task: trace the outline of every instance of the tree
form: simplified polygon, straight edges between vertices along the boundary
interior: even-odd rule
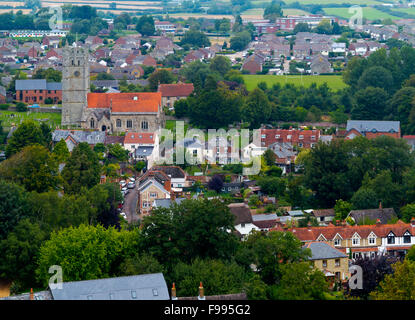
[[[101,226],[90,226],[82,225],[76,228],[70,227],[57,232],[52,233],[50,239],[41,246],[39,254],[38,266],[36,273],[39,280],[42,284],[47,285],[50,277],[48,270],[51,265],[57,265],[61,266],[63,271],[64,281],[76,281],[107,278],[115,275],[115,271],[119,269],[119,261],[121,261],[135,250],[137,250],[136,245],[128,231],[117,231],[113,228],[106,229]]]
[[[168,84],[173,83],[174,79],[174,78],[173,74],[169,71],[165,69],[160,69],[152,73],[148,79],[149,83],[149,87],[151,91],[157,91],[159,84]]]
[[[241,51],[246,48],[246,47],[249,43],[251,40],[251,34],[247,31],[241,31],[243,32],[236,33],[230,40],[230,48],[237,51]]]
[[[31,212],[27,200],[27,194],[22,187],[12,183],[5,182],[4,180],[0,180],[0,240],[5,239],[8,235],[16,226],[19,222],[22,219],[29,216]]]
[[[38,284],[38,283],[35,277],[36,262],[38,258],[38,253],[41,245],[47,238],[47,233],[44,232],[37,223],[33,223],[28,219],[22,219],[11,233],[9,233],[7,239],[0,241],[0,254],[2,258],[0,262],[0,276],[3,278],[10,279],[19,284],[19,287],[26,289]]]
[[[208,185],[209,189],[214,190],[218,193],[220,193],[223,186],[223,181],[222,176],[219,175],[215,175],[209,180]]]
[[[208,37],[202,32],[197,30],[192,29],[188,31],[186,31],[181,40],[180,45],[183,45],[182,46],[187,44],[192,46],[193,47],[205,47],[210,46],[210,41]]]
[[[379,200],[376,194],[372,189],[364,188],[362,187],[355,193],[351,199],[351,202],[356,209],[370,209],[377,208],[379,203]]]
[[[206,295],[214,295],[238,293],[242,291],[243,286],[247,279],[247,272],[240,266],[234,262],[225,262],[217,260],[204,259],[206,260],[196,259],[191,264],[179,263],[174,266],[171,277],[171,282],[175,282],[178,296],[194,296],[198,295],[198,288],[201,281]]]
[[[154,35],[155,31],[154,21],[152,16],[142,15],[138,20],[136,26],[136,30],[144,36],[150,36]]]
[[[363,89],[368,87],[383,88],[386,92],[390,91],[391,87],[393,87],[393,79],[392,75],[390,71],[381,66],[374,66],[365,70],[359,79],[358,84],[359,88]]]
[[[121,146],[122,145],[117,143],[115,144],[110,144],[107,146],[108,154],[108,160],[111,162],[115,161],[118,162],[124,162],[128,161],[129,156],[129,152]]]
[[[56,190],[60,181],[58,174],[58,164],[45,147],[38,145],[31,146],[27,146],[18,153],[14,155],[0,164],[0,177],[9,181],[15,182],[25,187],[25,189],[29,191],[44,192],[50,190]]]
[[[381,88],[369,87],[364,88],[355,93],[355,97],[356,103],[352,110],[352,119],[367,120],[382,120],[385,114],[385,110],[387,106],[388,96],[384,89]]]
[[[335,220],[342,220],[346,219],[347,215],[349,214],[352,209],[352,204],[346,201],[344,201],[341,199],[337,200],[336,199],[336,203],[334,207],[335,215]]]
[[[142,224],[142,235],[141,243],[143,250],[151,254],[161,263],[165,266],[172,265],[179,260],[188,262],[197,257],[203,258],[222,259],[229,259],[235,251],[238,242],[236,237],[231,233],[227,231],[234,230],[234,216],[231,214],[227,205],[217,199],[211,200],[204,199],[202,200],[186,200],[169,208],[157,208],[153,210],[151,215],[144,218]]]
[[[393,264],[397,262],[397,258],[389,256],[379,255],[374,258],[369,257],[359,258],[354,261],[354,265],[356,265],[362,268],[362,272],[363,284],[362,289],[352,289],[348,288],[349,295],[353,297],[358,297],[365,300],[368,299],[371,292],[378,288],[380,282],[382,282],[386,275],[393,273]]]
[[[329,292],[328,284],[325,276],[320,270],[312,269],[309,262],[295,262],[281,266],[281,279],[275,290],[272,294],[274,299],[281,300],[324,300],[326,296],[324,294]]]
[[[383,281],[380,282],[378,290],[374,291],[370,294],[370,297],[376,300],[413,300],[415,293],[415,263],[409,260],[405,260],[402,262],[398,262],[393,265],[393,273],[385,276]]]
[[[56,160],[59,163],[63,163],[69,158],[70,154],[69,149],[68,151],[67,145],[63,138],[55,145],[55,146],[53,150],[52,155]]]
[[[73,150],[71,155],[68,159],[64,168],[61,174],[64,181],[64,189],[66,193],[79,193],[83,187],[87,188],[91,188],[100,182],[100,167],[97,155],[91,149],[87,143],[79,143]]]
[[[415,204],[408,204],[400,209],[401,216],[403,221],[407,223],[410,223],[411,219],[415,217]]]
[[[265,7],[263,17],[265,18],[263,19],[268,19],[272,22],[276,22],[275,21],[277,17],[282,17],[283,15],[283,13],[279,3],[279,1],[277,1],[273,0],[269,5]]]
[[[141,254],[136,254],[135,256],[126,258],[124,262],[120,266],[121,274],[126,276],[135,275],[147,274],[156,273],[164,273],[165,271],[164,267],[152,256],[148,254],[145,253]]]
[[[27,110],[27,108],[26,104],[22,102],[18,102],[17,104],[16,102],[16,111],[19,112],[26,112]]]
[[[310,29],[308,23],[299,23],[297,24],[296,24],[294,28],[293,33],[296,34],[299,32],[310,32]]]
[[[223,75],[224,75],[229,71],[231,70],[231,61],[227,57],[219,55],[218,55],[214,57],[210,62],[209,68],[214,72],[217,72]]]
[[[271,195],[276,197],[280,197],[284,192],[286,187],[285,182],[283,179],[276,177],[264,177],[259,179],[258,179],[257,183],[261,188],[261,192],[266,193],[264,194]]]
[[[47,68],[49,69],[37,69],[33,77],[35,79],[46,79],[48,83],[49,82],[61,82],[62,80],[62,72],[58,70],[56,70],[52,68]]]
[[[119,228],[119,215],[117,211],[118,205],[121,201],[122,197],[118,184],[114,183],[107,183],[94,186],[88,193],[88,197],[92,205],[95,209],[97,213],[97,222],[101,224],[106,228],[113,226]]]
[[[267,166],[271,166],[275,165],[276,157],[275,153],[270,149],[267,149],[262,156],[263,156],[264,159]]]
[[[22,122],[18,128],[14,131],[12,136],[9,140],[6,149],[6,157],[9,157],[23,149],[26,145],[27,146],[35,144],[46,145],[42,132],[39,125],[37,125],[33,120],[27,120]]]
[[[188,101],[187,99],[179,99],[174,102],[174,106],[175,116],[178,118],[180,118],[188,116],[189,112],[189,108]]]
[[[269,120],[269,118],[271,115],[271,104],[268,99],[265,93],[260,89],[256,88],[250,92],[242,108],[242,116],[244,120],[250,122],[250,129],[255,129],[259,128],[261,124]]]

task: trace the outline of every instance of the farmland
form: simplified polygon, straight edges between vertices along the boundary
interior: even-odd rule
[[[290,76],[262,75],[243,75],[244,79],[247,89],[251,90],[257,87],[258,83],[262,82],[266,82],[269,87],[277,83],[283,85],[287,83],[308,87],[314,82],[319,85],[320,85],[326,82],[330,88],[335,90],[343,88],[347,86],[343,81],[342,77],[333,75],[333,76],[322,75],[314,76],[309,75],[307,76]]]
[[[368,20],[381,19],[402,19],[398,17],[397,17],[370,7],[364,7],[362,8],[363,14],[363,18],[370,19]],[[339,17],[347,19],[351,17],[354,13],[354,12],[349,13],[349,8],[323,8],[326,14],[328,15],[332,15],[339,16]]]

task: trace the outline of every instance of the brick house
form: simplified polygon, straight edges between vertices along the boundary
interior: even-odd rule
[[[57,103],[62,100],[62,83],[47,82],[46,79],[34,79],[32,80],[16,80],[15,86],[16,88],[16,100],[26,103],[44,103],[47,98],[52,99],[53,103]]]
[[[363,136],[369,139],[373,139],[382,135],[389,136],[399,139],[401,136],[400,125],[400,121],[390,121],[356,120],[348,120],[347,123],[345,139],[352,139],[358,136]]]
[[[164,107],[173,108],[175,101],[180,100],[178,99],[186,98],[193,92],[194,88],[193,84],[191,83],[179,83],[175,84],[160,84],[157,91],[161,92],[162,98],[162,106]]]
[[[320,138],[320,130],[309,130],[287,129],[261,129],[261,147],[268,147],[272,144],[277,142],[280,143],[287,143],[303,148],[311,148],[315,146],[318,142]]]
[[[242,66],[242,70],[246,70],[251,74],[255,74],[262,71],[262,66],[265,60],[265,59],[262,55],[255,53],[247,58],[243,64]]]

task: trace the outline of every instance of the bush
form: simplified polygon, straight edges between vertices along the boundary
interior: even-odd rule
[[[9,106],[9,104],[0,104],[0,110],[8,110]]]
[[[21,102],[18,102],[16,105],[16,111],[20,112],[24,112],[27,111],[27,107],[25,103]]]
[[[45,104],[53,104],[53,99],[49,98],[46,98],[44,101]]]

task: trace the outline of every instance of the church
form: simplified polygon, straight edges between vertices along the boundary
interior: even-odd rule
[[[154,132],[165,125],[165,118],[162,106],[162,97],[160,92],[120,93],[90,93],[90,86],[89,55],[88,49],[73,46],[64,48],[63,55],[62,96],[62,125],[74,126],[89,129],[103,131],[110,133],[124,132],[128,131],[133,132]]]

